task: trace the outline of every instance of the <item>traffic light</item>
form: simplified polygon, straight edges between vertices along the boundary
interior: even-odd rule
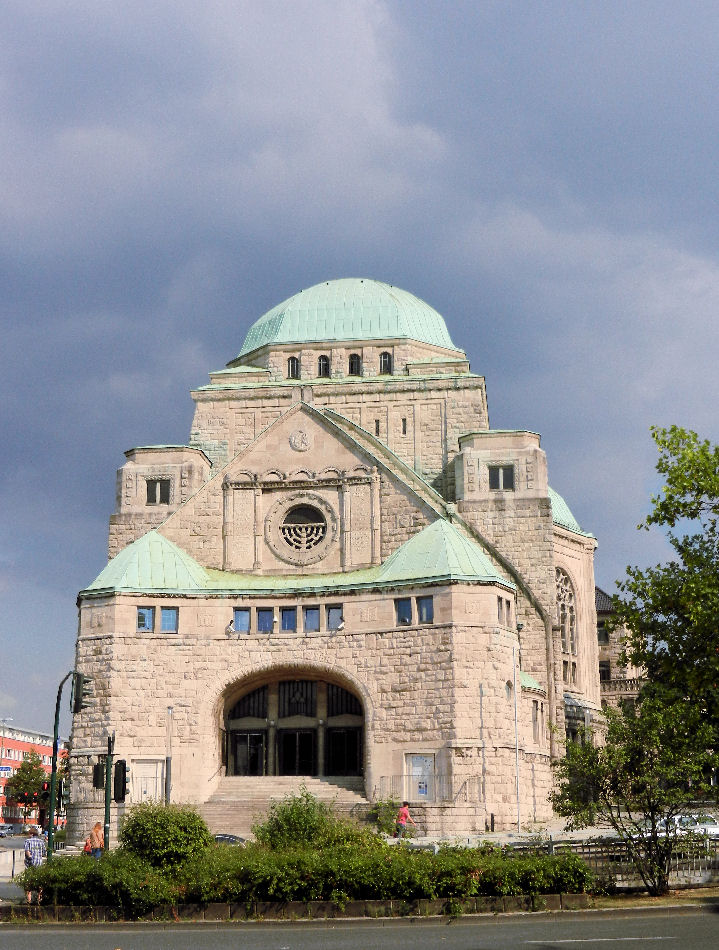
[[[40,794],[39,798],[41,803],[45,803],[49,802],[50,798],[50,791],[51,783],[48,781],[44,781],[41,785]]]
[[[93,788],[98,789],[103,789],[105,786],[105,762],[98,762],[93,765]]]
[[[127,775],[129,771],[125,760],[120,759],[116,761],[114,768],[114,784],[113,782],[114,801],[118,803],[124,802],[128,791]]]
[[[93,685],[93,680],[81,672],[73,671],[73,678],[71,700],[71,706],[73,714],[77,713],[88,707],[92,701]]]

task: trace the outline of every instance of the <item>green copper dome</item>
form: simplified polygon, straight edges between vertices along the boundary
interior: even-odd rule
[[[414,340],[457,351],[451,339],[445,322],[441,315],[426,303],[412,294],[388,284],[371,279],[346,278],[321,283],[300,292],[271,309],[250,327],[238,358],[268,344],[375,340],[397,338]]]

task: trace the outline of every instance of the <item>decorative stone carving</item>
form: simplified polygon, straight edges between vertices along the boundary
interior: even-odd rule
[[[310,434],[306,431],[302,429],[297,429],[290,434],[289,439],[289,445],[294,451],[303,452],[309,450],[312,445],[312,439]]]
[[[316,563],[327,555],[338,534],[339,526],[337,513],[323,497],[311,491],[299,491],[284,496],[271,507],[265,519],[265,538],[269,547],[278,558],[290,564],[305,565]],[[315,513],[315,517],[294,518],[294,512],[303,510]]]

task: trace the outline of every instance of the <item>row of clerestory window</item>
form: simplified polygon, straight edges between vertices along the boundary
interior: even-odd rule
[[[392,354],[388,352],[381,352],[379,360],[379,375],[393,375],[393,365]],[[317,378],[330,378],[331,374],[330,360],[328,356],[323,354],[317,358]],[[348,361],[348,376],[362,376],[362,362],[360,354],[350,354]],[[292,356],[287,359],[287,379],[301,379],[300,361],[298,357]]]
[[[284,632],[298,632],[300,619],[302,624],[301,631],[305,633],[319,632],[323,630],[332,631],[340,631],[344,629],[343,610],[342,604],[325,605],[324,618],[320,606],[304,606],[300,608],[295,606],[281,607],[277,610],[272,607],[236,607],[233,611],[233,619],[226,632],[241,634]]]

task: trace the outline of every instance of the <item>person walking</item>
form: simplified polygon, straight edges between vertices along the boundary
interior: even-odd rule
[[[45,858],[47,853],[45,842],[43,838],[39,836],[37,828],[32,828],[29,836],[26,840],[24,847],[24,865],[26,869],[40,866]],[[32,903],[34,891],[26,891],[27,902]],[[41,897],[41,890],[37,895],[37,900],[39,904]]]
[[[402,838],[406,835],[407,829],[407,822],[409,822],[416,827],[417,825],[413,818],[411,816],[409,810],[409,802],[404,801],[398,812],[396,819],[395,833],[394,837]]]
[[[93,827],[90,833],[89,839],[90,845],[90,850],[93,857],[97,860],[99,860],[104,850],[104,833],[102,824],[98,821]]]

